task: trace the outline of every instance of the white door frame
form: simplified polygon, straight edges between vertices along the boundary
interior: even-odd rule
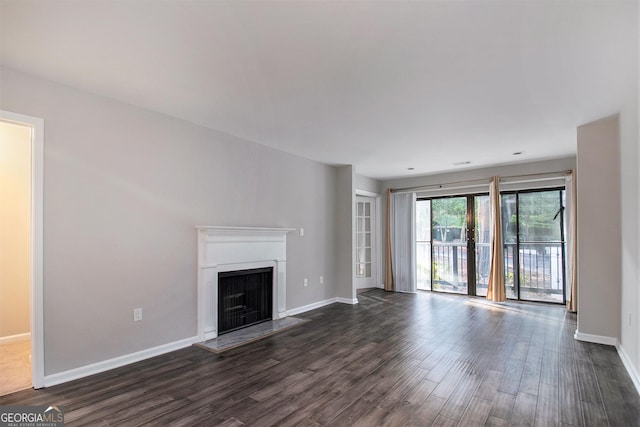
[[[374,286],[379,288],[383,288],[382,279],[382,249],[381,247],[384,243],[382,239],[381,216],[381,194],[363,190],[355,189],[355,195],[374,199],[375,223],[372,232],[372,236],[374,240],[374,252],[371,256],[376,268],[372,271]],[[355,296],[356,288],[356,280],[354,276],[353,283],[353,293]],[[354,238],[354,252],[355,250],[355,236]]]
[[[30,246],[31,272],[30,276],[31,298],[30,308],[31,312],[31,326],[32,384],[34,388],[44,388],[44,332],[43,309],[43,201],[44,159],[44,119],[14,113],[0,110],[0,121],[25,125],[31,128],[31,209]]]

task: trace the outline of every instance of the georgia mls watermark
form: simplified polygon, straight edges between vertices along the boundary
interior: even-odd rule
[[[64,427],[64,411],[62,406],[0,406],[0,427]]]

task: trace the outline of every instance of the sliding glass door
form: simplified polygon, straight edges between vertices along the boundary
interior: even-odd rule
[[[490,200],[488,195],[474,196],[475,239],[473,243],[475,248],[475,295],[482,296],[487,296],[488,281],[490,272],[490,225],[491,217]]]
[[[475,295],[486,295],[489,272],[489,200],[487,195],[439,198],[416,200],[416,241],[417,285],[418,289],[452,293]]]
[[[417,289],[422,290],[432,290],[432,279],[431,232],[431,200],[416,200],[416,262],[417,272],[416,277],[417,285]]]
[[[416,244],[417,289],[482,296],[486,296],[490,269],[490,202],[488,194],[467,196],[425,199],[419,199],[416,203]],[[511,299],[564,303],[564,189],[501,193],[501,206],[503,230],[504,270],[507,297]]]
[[[515,227],[517,231],[510,239],[512,243],[505,242],[505,247],[512,247],[510,254],[518,253],[518,258],[514,273],[516,289],[514,297],[522,300],[565,303],[564,284],[565,280],[564,269],[564,190],[560,189],[542,191],[520,192],[510,196],[516,198],[516,218],[512,218],[511,228]]]
[[[433,199],[431,203],[432,219],[431,223],[432,241],[432,290],[444,292],[468,294],[468,268],[467,261],[468,257],[467,224],[467,197],[456,197],[448,198]]]
[[[507,298],[512,299],[518,299],[518,274],[519,270],[518,265],[518,226],[517,207],[517,195],[515,194],[501,194],[501,207],[503,234],[503,250],[505,275],[504,276]]]

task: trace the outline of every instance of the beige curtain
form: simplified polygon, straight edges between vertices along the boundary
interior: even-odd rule
[[[566,176],[565,195],[565,212],[567,236],[566,235],[567,245],[567,285],[568,292],[567,301],[567,309],[572,312],[577,312],[577,300],[578,296],[577,289],[577,220],[576,186],[575,170],[573,170]]]
[[[495,176],[492,180],[490,186],[491,220],[491,258],[489,279],[488,284],[487,299],[498,302],[506,301],[506,292],[504,280],[503,251],[501,214],[499,184],[499,177]]]
[[[392,225],[391,210],[391,196],[392,194],[391,189],[386,189],[386,229],[385,236],[386,234],[385,245],[385,274],[384,287],[385,291],[395,291],[395,286],[393,276],[392,254],[391,243],[391,229]]]

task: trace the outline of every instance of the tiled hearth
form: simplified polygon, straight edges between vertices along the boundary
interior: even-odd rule
[[[194,344],[199,347],[217,353],[232,349],[266,337],[287,329],[291,327],[299,325],[309,320],[295,317],[287,317],[280,319],[265,322],[221,335],[214,339],[202,343]]]

